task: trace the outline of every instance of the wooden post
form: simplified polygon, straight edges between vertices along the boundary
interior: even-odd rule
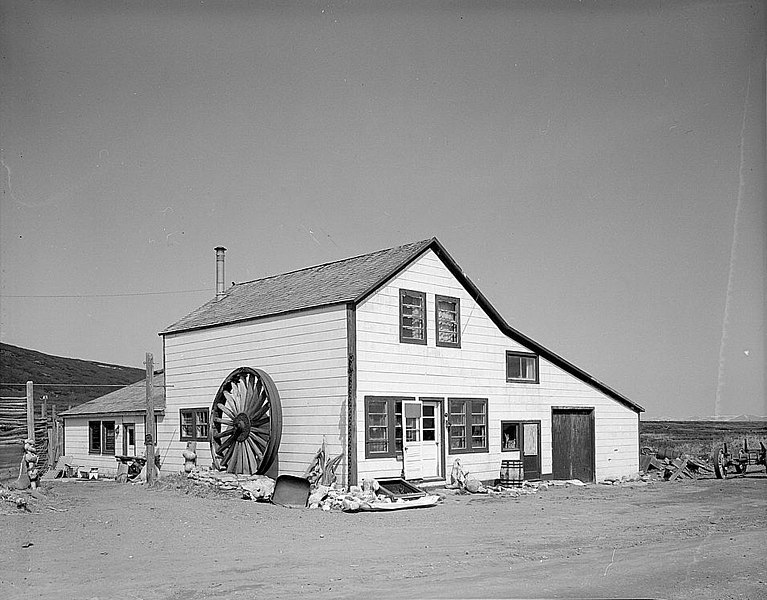
[[[27,381],[26,386],[27,419],[27,437],[33,444],[35,440],[35,434],[34,427],[35,423],[34,416],[34,406],[33,385],[33,381]]]
[[[154,404],[153,393],[154,395],[153,376],[153,355],[150,353],[146,353],[146,407],[147,411],[145,423],[146,423],[145,439],[146,451],[146,478],[148,484],[154,483],[155,478],[154,437],[155,425]]]
[[[56,407],[55,403],[51,405],[51,427],[48,429],[49,433],[49,465],[55,466],[59,458],[58,451],[58,437],[57,424]]]

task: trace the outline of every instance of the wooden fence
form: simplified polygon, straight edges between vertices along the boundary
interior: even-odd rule
[[[63,425],[56,416],[55,406],[51,407],[50,415],[45,397],[39,405],[39,412],[35,411],[33,384],[28,382],[25,396],[0,396],[0,469],[7,478],[15,470],[17,475],[20,462],[24,452],[23,445],[25,439],[34,438],[39,459],[39,467],[43,472],[51,465],[55,465],[63,450]]]

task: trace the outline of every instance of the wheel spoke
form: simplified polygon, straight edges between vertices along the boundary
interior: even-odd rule
[[[229,426],[233,425],[233,420],[228,418],[229,417],[220,417],[214,416],[213,419],[212,419],[214,423]]]
[[[253,453],[257,460],[258,464],[263,460],[263,452],[259,448],[255,442],[254,439],[249,437],[246,442]]]
[[[246,442],[242,444],[246,460],[247,470],[247,474],[254,474],[258,467],[258,463],[249,446]]]
[[[218,403],[217,402],[216,407],[233,420],[236,418],[236,414],[229,408],[223,403]]]
[[[268,437],[270,430],[268,423],[266,425],[262,425],[258,427],[251,427],[251,432],[256,434],[257,437],[261,437],[265,438]]]
[[[225,448],[223,444],[219,449],[218,452],[222,457],[222,462],[225,466],[229,465],[235,450],[236,449],[235,438],[233,435],[225,444]],[[223,451],[226,447],[225,455]]]
[[[219,455],[223,456],[225,451],[229,448],[231,452],[231,447],[235,442],[237,436],[232,435],[224,442],[218,447],[217,452]],[[224,462],[228,462],[228,460]]]
[[[236,432],[236,429],[233,427],[231,427],[227,429],[218,433],[214,434],[213,437],[216,440],[220,440],[225,437],[229,436]]]
[[[252,438],[259,448],[264,452],[266,452],[266,449],[268,445],[268,439],[254,434]]]
[[[254,411],[250,417],[251,422],[259,420],[269,409],[269,404],[268,402],[261,405],[260,404],[258,409]]]
[[[231,391],[224,390],[223,394],[227,401],[226,404],[231,410],[235,414],[240,413],[239,406],[237,400],[235,396],[236,392],[234,390],[236,389],[234,385],[231,386]]]
[[[254,403],[256,399],[255,387],[254,378],[251,374],[246,377],[246,385],[248,400],[250,405]]]
[[[241,377],[237,381],[237,398],[240,403],[237,412],[245,412],[245,402],[247,399],[247,391]],[[232,385],[232,390],[233,392],[236,386]]]

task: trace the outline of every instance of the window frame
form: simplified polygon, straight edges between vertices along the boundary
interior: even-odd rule
[[[210,410],[206,407],[191,407],[187,408],[179,408],[179,441],[201,441],[205,442],[209,441],[210,431]],[[203,437],[197,435],[198,426],[197,415],[200,412],[205,412],[207,416],[207,420],[205,424],[207,427],[207,434]],[[191,427],[194,434],[190,436],[184,434],[184,422],[183,417],[184,413],[191,413],[192,419]]]
[[[439,347],[461,348],[460,300],[459,298],[435,294],[435,344]],[[439,305],[440,301],[453,302],[455,303],[456,342],[446,342],[440,340],[440,312]]]
[[[397,413],[396,408],[397,403],[405,401],[414,401],[415,397],[383,396],[364,396],[364,410],[365,426],[364,435],[365,459],[390,458],[402,459],[402,440],[404,433],[403,422],[398,426],[396,420]],[[370,451],[370,440],[368,435],[370,423],[369,412],[369,407],[371,402],[385,402],[387,419],[386,430],[387,451],[383,452]],[[397,429],[399,433],[400,449],[396,448],[398,440]],[[402,422],[401,409],[400,409],[400,418]]]
[[[522,427],[523,421],[503,420],[501,421],[500,440],[500,447],[502,452],[522,452]],[[516,438],[515,436],[516,446],[507,449],[504,445],[504,435],[506,427],[514,427],[516,431]]]
[[[447,436],[447,443],[448,453],[452,455],[457,454],[489,453],[489,425],[488,402],[488,398],[468,398],[448,397]],[[464,427],[463,438],[466,443],[466,447],[462,448],[453,448],[453,427],[459,427],[451,422],[453,414],[464,414],[464,418],[463,429]],[[475,446],[473,442],[472,429],[473,425],[471,417],[476,414],[484,414],[484,446]],[[459,411],[453,408],[459,403],[463,403],[468,410]],[[477,412],[473,411],[475,403],[479,403],[483,408],[483,412]]]
[[[539,384],[540,380],[539,363],[539,355],[535,353],[520,351],[515,351],[507,350],[505,354],[505,359],[506,381],[508,383]],[[535,377],[531,379],[511,377],[509,373],[509,360],[511,357],[526,358],[532,358],[534,361]]]
[[[88,420],[88,454],[95,455],[116,456],[117,424],[115,420]],[[107,447],[108,429],[110,424],[112,433],[111,442],[111,452]],[[98,441],[95,442],[94,430],[98,430]]]
[[[420,345],[427,345],[428,331],[428,315],[426,299],[426,293],[407,289],[400,289],[398,294],[399,314],[399,339],[400,343],[404,343]],[[423,338],[421,339],[406,337],[403,334],[405,329],[404,318],[413,318],[409,315],[405,315],[403,309],[403,300],[405,295],[409,295],[414,297],[418,297],[421,299],[423,314],[421,319],[422,325]]]

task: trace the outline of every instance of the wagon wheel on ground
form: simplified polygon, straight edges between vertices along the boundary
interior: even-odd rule
[[[714,466],[714,470],[716,477],[722,479],[727,477],[727,462],[725,458],[725,448],[720,448],[712,454],[712,461]]]
[[[270,376],[263,370],[240,366],[226,377],[215,396],[211,413],[210,444],[214,468],[240,474],[265,474],[276,458],[282,431],[282,409],[277,388]]]

